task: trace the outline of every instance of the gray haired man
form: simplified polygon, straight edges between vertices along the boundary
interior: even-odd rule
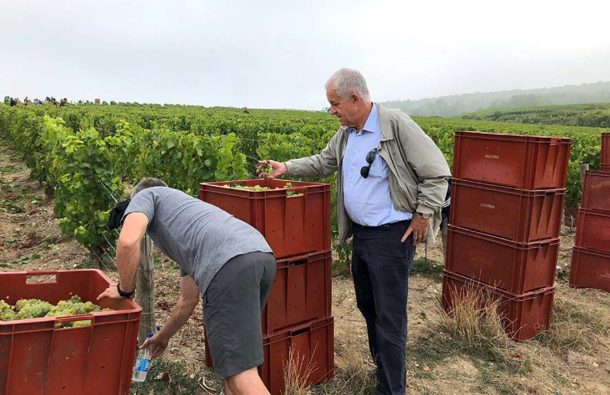
[[[349,236],[353,234],[352,271],[358,307],[366,321],[370,351],[377,366],[377,394],[406,394],[406,357],[408,277],[413,261],[416,243],[427,241],[440,222],[440,210],[444,200],[450,171],[442,153],[436,145],[410,117],[398,110],[392,110],[371,101],[365,79],[359,72],[349,69],[341,69],[333,74],[325,85],[331,113],[339,119],[341,126],[324,149],[319,154],[282,163],[270,160],[272,168],[271,178],[283,175],[306,177],[325,177],[337,171],[337,212],[340,242],[344,244]]]

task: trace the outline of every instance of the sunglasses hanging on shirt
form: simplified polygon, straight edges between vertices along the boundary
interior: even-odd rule
[[[366,179],[369,175],[370,169],[372,165],[379,150],[378,148],[374,148],[374,149],[368,152],[365,159],[368,164],[364,166],[360,169],[360,173],[362,177]]]

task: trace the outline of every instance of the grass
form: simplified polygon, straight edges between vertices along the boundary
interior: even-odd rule
[[[284,384],[285,388],[284,393],[286,395],[306,395],[308,392],[307,387],[312,374],[318,369],[314,360],[313,359],[315,351],[311,353],[308,359],[305,355],[301,355],[292,347],[290,347],[289,352],[288,359],[284,367]]]
[[[598,336],[609,336],[610,329],[595,312],[571,301],[560,298],[555,298],[549,331],[541,332],[537,337],[541,344],[549,348],[554,352],[560,354],[564,354],[569,351],[573,351],[594,350]]]
[[[434,367],[442,365],[452,357],[465,358],[473,364],[479,372],[478,377],[483,394],[485,388],[492,387],[494,391],[500,394],[513,394],[527,392],[519,385],[511,384],[511,378],[529,376],[533,371],[533,357],[521,344],[513,342],[506,334],[498,310],[498,301],[489,293],[482,290],[467,286],[458,293],[454,290],[450,314],[439,310],[440,320],[431,327],[427,335],[409,345],[409,369],[420,379],[434,379]],[[429,372],[423,370],[421,366],[429,367]]]
[[[195,394],[220,393],[220,388],[210,388],[206,383],[201,380],[203,376],[199,375],[187,374],[188,369],[183,363],[169,362],[163,359],[153,361],[145,382],[139,383],[132,383],[130,393],[135,395],[164,394],[172,395],[185,394]],[[210,389],[206,391],[206,387]]]
[[[428,277],[438,282],[442,281],[444,266],[442,263],[424,258],[423,257],[417,259],[414,261],[411,273],[414,274],[419,274],[423,276]]]

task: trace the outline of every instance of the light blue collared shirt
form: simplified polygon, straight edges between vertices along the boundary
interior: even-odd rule
[[[361,176],[360,169],[368,164],[366,160],[367,153],[374,149],[379,147],[381,136],[381,131],[378,120],[378,113],[377,106],[374,104],[361,133],[351,127],[342,163],[342,173],[344,188],[344,202],[346,210],[352,221],[365,226],[376,226],[411,219],[413,213],[396,210],[391,199],[387,165],[381,156],[377,154],[370,168],[369,174],[366,179]]]

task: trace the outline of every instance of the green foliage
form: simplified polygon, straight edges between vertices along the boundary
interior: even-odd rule
[[[0,104],[0,137],[20,152],[32,170],[32,175],[56,195],[55,212],[62,230],[95,252],[102,252],[114,243],[115,234],[105,228],[109,210],[123,195],[123,181],[137,182],[141,177],[155,177],[163,179],[171,186],[197,196],[199,182],[243,179],[254,173],[257,159],[272,159],[280,161],[320,153],[337,129],[339,122],[327,113],[283,110],[250,110],[247,114],[240,109],[119,103],[109,106],[82,104],[65,107],[47,106],[11,107]],[[451,165],[455,131],[466,130],[533,135],[570,137],[572,142],[568,173],[566,207],[577,208],[580,198],[580,163],[589,163],[594,170],[599,164],[600,134],[607,129],[508,123],[461,118],[414,117],[416,121],[437,144]],[[331,218],[333,231],[336,236],[336,174],[320,181],[332,183]],[[348,267],[350,250],[337,247],[342,271]]]
[[[464,119],[473,119],[517,123],[556,125],[579,126],[610,128],[610,103],[597,103],[593,104],[558,105],[554,106],[538,106],[512,109],[508,110],[499,109],[480,111],[464,115]]]

